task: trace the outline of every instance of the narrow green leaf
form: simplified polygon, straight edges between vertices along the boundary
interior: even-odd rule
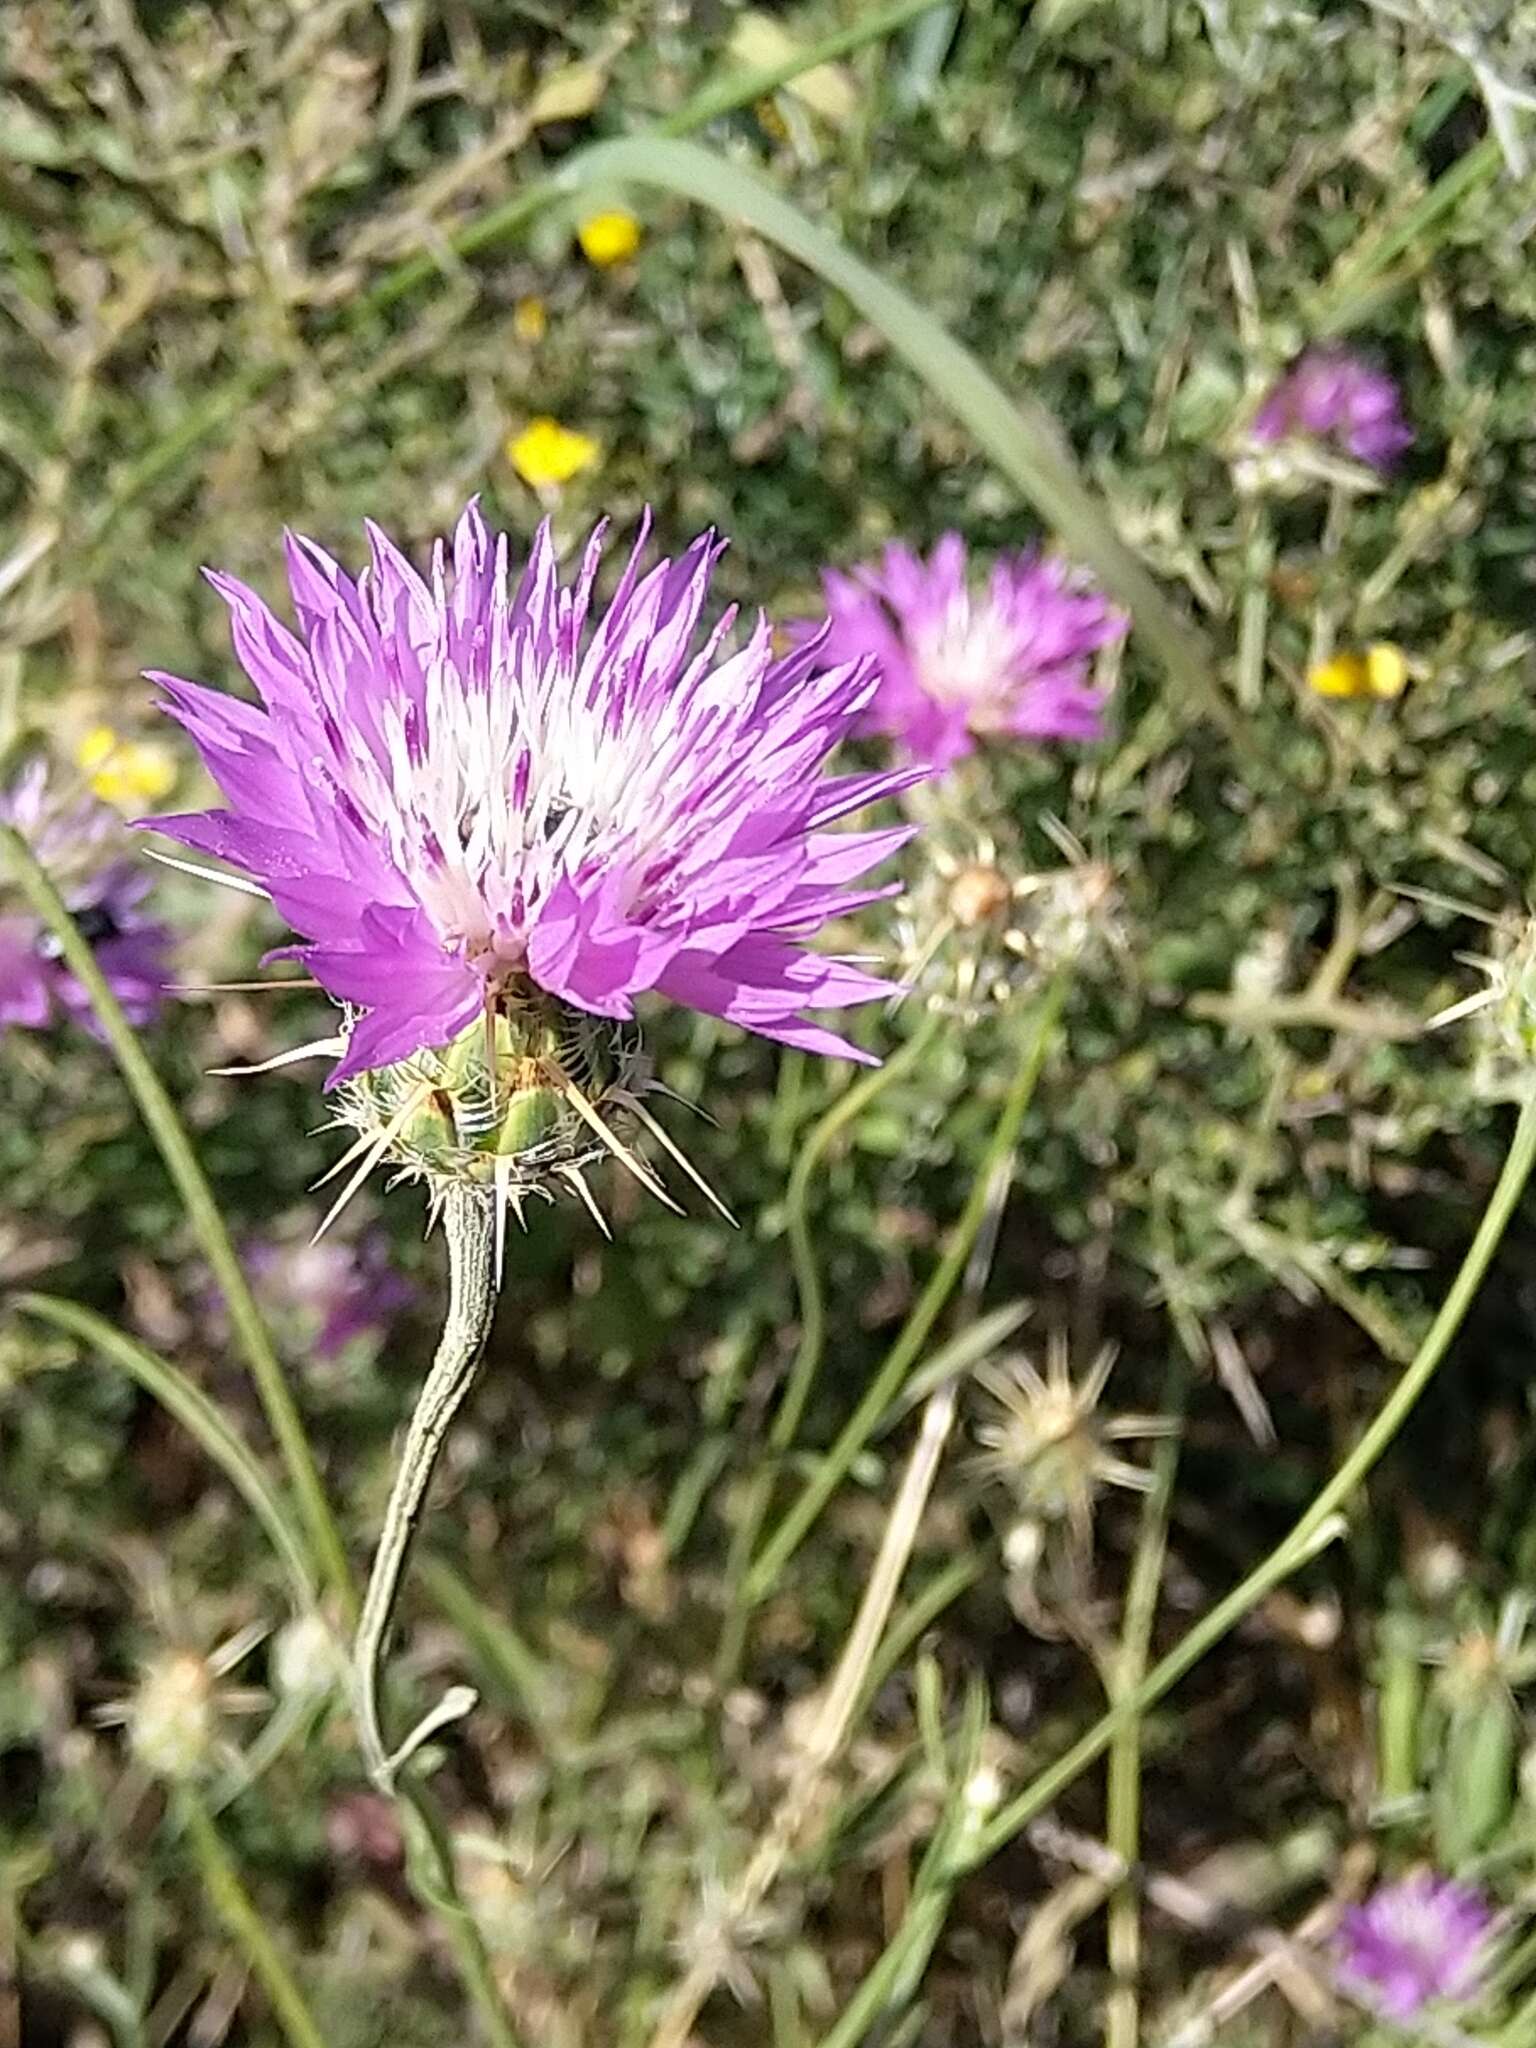
[[[314,1604],[314,1584],[302,1541],[289,1518],[289,1512],[250,1451],[213,1403],[182,1371],[84,1306],[45,1294],[27,1293],[15,1298],[14,1307],[80,1339],[134,1379],[192,1434],[260,1520],[288,1574],[300,1611]]]
[[[234,1338],[244,1354],[285,1465],[318,1572],[335,1593],[349,1619],[355,1613],[355,1593],[346,1555],[299,1412],[236,1254],[218,1205],[188,1134],[163,1084],[57,890],[19,832],[0,824],[0,849],[29,905],[57,938],[64,963],[85,991],[101,1029],[171,1177],[227,1307]]]

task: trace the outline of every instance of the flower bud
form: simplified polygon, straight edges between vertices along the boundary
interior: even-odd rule
[[[291,1620],[278,1631],[271,1648],[271,1682],[284,1698],[318,1700],[337,1688],[345,1670],[341,1648],[332,1630],[318,1613],[309,1613]]]
[[[604,1157],[613,1097],[644,1086],[644,1060],[635,1028],[581,1011],[531,990],[468,1026],[446,1048],[421,1050],[401,1062],[363,1073],[344,1085],[340,1116],[380,1148],[379,1157],[409,1178],[425,1180],[436,1194],[467,1182],[485,1188],[488,1200],[499,1189],[516,1205],[527,1194],[549,1195],[554,1177],[568,1177]]]

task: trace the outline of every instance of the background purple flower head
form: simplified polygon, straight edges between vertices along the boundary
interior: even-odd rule
[[[1307,350],[1272,388],[1252,422],[1251,434],[1257,442],[1270,444],[1299,434],[1332,441],[1359,460],[1381,469],[1389,466],[1412,444],[1413,432],[1402,416],[1399,389],[1390,375],[1349,350],[1338,347],[1319,347]]]
[[[314,1329],[311,1352],[322,1361],[336,1357],[354,1338],[385,1335],[398,1315],[414,1303],[418,1290],[393,1264],[387,1236],[374,1228],[352,1243],[330,1236],[320,1241],[263,1239],[247,1247],[246,1263],[259,1299],[281,1315],[297,1314]]]
[[[1089,657],[1095,649],[1123,635],[1127,621],[1060,560],[1029,551],[999,558],[984,589],[972,589],[962,537],[951,532],[941,538],[926,561],[902,545],[889,545],[880,563],[823,578],[831,626],[824,657],[833,662],[873,657],[879,672],[879,692],[861,720],[863,729],[892,735],[911,759],[942,768],[971,750],[978,736],[1094,740],[1102,733],[1102,696],[1088,684]]]
[[[1467,1999],[1477,1988],[1493,1918],[1481,1895],[1471,1887],[1429,1871],[1419,1871],[1378,1888],[1365,1903],[1345,1913],[1339,1929],[1338,1975],[1342,1984],[1358,1992],[1365,2002],[1393,2018],[1408,2019],[1434,1999]]]
[[[493,537],[473,502],[423,578],[387,536],[370,525],[371,563],[356,583],[314,543],[290,536],[286,549],[297,634],[240,582],[211,575],[230,608],[235,651],[263,699],[261,708],[175,677],[155,676],[227,798],[229,809],[142,822],[255,876],[305,943],[289,949],[337,1000],[360,1011],[334,1081],[450,1041],[500,993],[528,985],[602,1018],[625,1019],[646,990],[810,1051],[862,1056],[804,1012],[878,999],[888,986],[850,964],[806,951],[805,942],[824,922],[885,892],[849,886],[903,841],[904,830],[836,834],[825,828],[913,779],[898,773],[824,777],[824,763],[869,703],[877,679],[859,666],[828,667],[816,641],[775,662],[761,615],[737,652],[723,651],[734,613],[698,630],[720,544],[711,533],[641,575],[644,528],[608,605],[593,617],[603,527],[593,532],[573,581],[561,583],[547,521],[514,578],[506,536]]]
[[[61,801],[50,788],[47,763],[33,758],[0,795],[0,820],[22,833],[94,950],[99,965],[130,1021],[141,1026],[155,1017],[168,976],[169,929],[143,916],[140,907],[152,883],[122,849],[122,821],[114,810],[87,795]],[[0,1024],[43,1030],[61,1013],[96,1029],[88,996],[60,959],[55,938],[25,906],[12,906],[0,895]]]

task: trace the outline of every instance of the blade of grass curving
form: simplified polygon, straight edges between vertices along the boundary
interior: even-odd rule
[[[885,2009],[896,1986],[910,1980],[935,1942],[954,1883],[1001,1851],[1105,1752],[1118,1733],[1157,1703],[1270,1592],[1336,1534],[1339,1513],[1393,1442],[1451,1347],[1536,1166],[1536,1100],[1525,1101],[1498,1180],[1458,1272],[1418,1350],[1350,1454],[1278,1545],[1109,1711],[1066,1752],[984,1826],[962,1856],[949,1855],[932,1889],[916,1888],[912,1907],[832,2028],[823,2037],[817,2048],[857,2048]]]
[[[93,551],[105,541],[128,508],[201,445],[230,425],[291,366],[279,352],[258,363],[245,365],[178,418],[176,425],[126,466],[104,504],[86,520],[81,544]],[[682,136],[756,101],[811,70],[894,33],[945,0],[899,0],[766,65],[732,71],[699,91],[668,117],[642,132],[668,137]],[[567,195],[557,175],[530,182],[511,198],[471,218],[458,229],[436,239],[432,248],[401,259],[370,286],[348,296],[336,315],[343,332],[443,279],[442,248],[461,260],[488,254],[526,229],[540,215]]]
[[[285,1466],[319,1578],[335,1593],[349,1619],[355,1614],[355,1592],[345,1552],[321,1484],[318,1469],[297,1408],[245,1277],[211,1188],[186,1131],[162,1083],[56,889],[22,837],[9,826],[0,826],[0,847],[28,904],[56,937],[65,963],[87,993],[96,1017],[179,1194],[213,1276],[223,1294],[234,1335],[243,1352]]]
[[[724,115],[754,103],[812,69],[852,54],[865,45],[889,36],[943,0],[898,0],[898,4],[866,13],[861,19],[787,54],[776,62],[730,72],[690,97],[683,106],[645,132],[659,138],[679,138]],[[565,177],[592,152],[583,150],[551,175],[476,217],[446,238],[448,249],[461,260],[483,255],[519,233],[536,215],[569,193]],[[443,265],[437,253],[425,251],[396,265],[348,307],[348,319],[384,309],[441,278]]]
[[[752,173],[697,143],[668,139],[634,138],[599,144],[562,166],[555,182],[571,197],[590,185],[627,182],[671,191],[743,223],[777,245],[846,296],[973,434],[978,444],[1131,617],[1134,627],[1187,695],[1232,737],[1238,737],[1238,722],[1213,676],[1206,648],[1198,634],[1169,603],[1142,564],[1118,537],[1108,510],[1086,487],[1051,414],[1030,400],[1012,400],[973,354],[927,311]]]
[[[303,1542],[289,1519],[289,1512],[247,1446],[230,1426],[212,1401],[179,1369],[84,1306],[46,1294],[24,1293],[14,1299],[14,1307],[80,1339],[133,1378],[194,1436],[259,1519],[286,1570],[300,1611],[313,1605],[315,1584]]]
[[[809,1532],[855,1460],[902,1391],[934,1325],[961,1278],[994,1199],[993,1177],[999,1163],[1012,1152],[1046,1058],[1071,978],[1064,969],[1056,974],[1039,1000],[1000,1116],[974,1178],[971,1192],[944,1255],[857,1408],[763,1548],[747,1575],[742,1599],[757,1605],[771,1592],[783,1568]]]

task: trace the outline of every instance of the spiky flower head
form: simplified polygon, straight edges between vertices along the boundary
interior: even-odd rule
[[[1113,1344],[1100,1350],[1080,1379],[1074,1378],[1066,1340],[1053,1334],[1044,1373],[1024,1354],[1016,1354],[1002,1365],[977,1368],[976,1379],[995,1404],[995,1414],[977,1426],[976,1436],[984,1451],[975,1461],[980,1472],[1006,1486],[1023,1513],[1035,1523],[1064,1524],[1081,1551],[1091,1543],[1093,1508],[1100,1490],[1108,1485],[1144,1492],[1151,1484],[1151,1473],[1120,1455],[1115,1446],[1131,1439],[1153,1440],[1170,1434],[1175,1425],[1149,1413],[1101,1417],[1097,1411],[1117,1360]]]
[[[871,701],[877,678],[859,665],[828,666],[817,640],[776,661],[761,615],[735,652],[724,651],[734,612],[699,632],[719,543],[710,533],[642,575],[643,530],[608,604],[593,614],[604,527],[592,534],[573,580],[562,583],[548,523],[540,526],[520,574],[472,502],[424,578],[382,532],[370,525],[371,563],[357,582],[314,543],[290,536],[287,554],[297,633],[233,578],[211,576],[231,610],[235,651],[261,696],[260,707],[172,676],[157,676],[171,711],[191,732],[229,808],[143,822],[250,875],[302,938],[289,949],[351,1016],[332,1084],[448,1047],[489,1019],[522,1020],[544,1000],[621,1025],[647,991],[812,1052],[865,1057],[805,1013],[880,998],[888,986],[855,966],[809,952],[805,943],[823,924],[884,892],[849,886],[904,839],[904,830],[836,834],[826,828],[910,780],[899,773],[823,776],[825,762]],[[486,1079],[502,1057],[493,1031]]]
[[[1405,452],[1415,436],[1402,415],[1399,389],[1391,376],[1351,350],[1335,346],[1309,348],[1272,387],[1250,425],[1251,439],[1266,446],[1298,437],[1330,442],[1355,459],[1377,469],[1387,469]]]
[[[1094,859],[1060,821],[1042,815],[1038,824],[1065,857],[1065,864],[1031,872],[1013,838],[947,816],[927,826],[909,883],[896,903],[903,978],[933,1006],[970,1018],[1003,1006],[1058,967],[1077,961],[1098,943],[1119,949],[1115,876],[1108,864]]]
[[[888,546],[881,561],[846,574],[829,570],[823,579],[831,629],[824,658],[846,662],[869,656],[878,666],[880,689],[862,716],[863,729],[892,735],[908,758],[945,768],[986,738],[1095,740],[1102,734],[1103,696],[1089,684],[1089,660],[1094,651],[1125,634],[1127,622],[1065,562],[1032,550],[1002,556],[982,588],[972,578],[962,537],[950,532],[941,538],[926,561],[901,544]]]
[[[104,1705],[92,1716],[100,1726],[124,1726],[134,1758],[155,1776],[170,1781],[191,1781],[223,1762],[226,1767],[236,1761],[236,1753],[222,1726],[226,1715],[250,1711],[264,1703],[264,1694],[250,1689],[225,1686],[222,1682],[266,1634],[261,1624],[249,1624],[209,1653],[179,1643],[158,1648],[142,1665],[138,1684],[130,1696]]]
[[[0,792],[0,821],[20,832],[49,876],[93,951],[106,980],[132,1023],[143,1026],[155,1017],[168,977],[169,929],[141,913],[150,880],[123,852],[121,818],[106,804],[84,794],[63,796],[51,785],[47,761],[34,756]],[[59,1013],[94,1028],[88,996],[62,961],[55,938],[27,907],[0,890],[0,1024],[45,1030]]]
[[[1480,1893],[1472,1887],[1423,1869],[1379,1888],[1365,1903],[1345,1913],[1339,1932],[1338,1974],[1341,1984],[1374,2008],[1397,2020],[1409,2020],[1434,2000],[1465,2001],[1478,1989],[1494,1918]]]
[[[1527,912],[1490,913],[1473,903],[1426,895],[1425,902],[1483,924],[1489,933],[1485,951],[1456,956],[1483,976],[1483,986],[1436,1012],[1427,1020],[1426,1029],[1438,1029],[1473,1018],[1473,1083],[1477,1092],[1494,1099],[1526,1100],[1536,1082],[1536,920]]]

